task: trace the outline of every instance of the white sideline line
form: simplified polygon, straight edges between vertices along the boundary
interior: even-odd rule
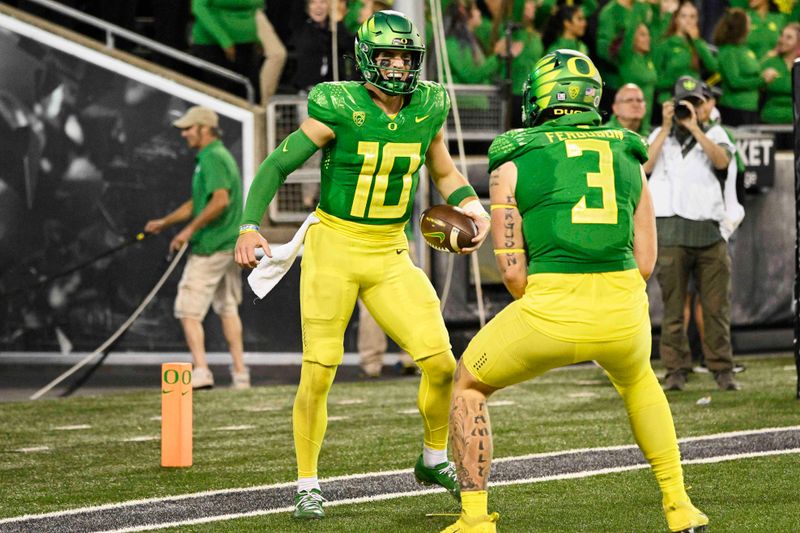
[[[88,512],[116,509],[143,504],[155,503],[168,500],[177,501],[236,492],[250,492],[295,486],[295,481],[276,484],[214,490],[185,494],[141,499],[37,514],[28,514],[0,519],[0,524],[30,519],[63,516]],[[573,449],[493,459],[495,463],[560,455],[637,448],[634,444],[602,447]],[[800,426],[789,426],[785,427],[774,427],[752,430],[744,430],[679,439],[679,442],[687,442],[768,433],[800,430]],[[794,449],[746,453],[730,456],[723,456],[719,459],[713,458],[682,461],[683,465],[707,462],[725,461],[727,457],[736,458],[747,458],[760,456],[799,453]],[[379,477],[396,474],[410,473],[412,468],[396,470],[346,475],[320,479],[321,482],[328,482]],[[597,473],[607,473],[648,467],[645,464],[615,469],[601,469]],[[444,489],[429,489],[431,490],[414,492],[409,494],[423,494]],[[586,474],[582,472],[563,475],[567,477],[557,479],[567,479],[571,476]],[[491,484],[497,486],[511,482],[499,482]],[[328,506],[342,503],[330,502]],[[523,480],[520,482],[530,482],[530,480]]]
[[[244,513],[235,513],[182,521],[139,526],[128,528],[101,531],[101,533],[125,533],[200,524],[287,512],[291,512],[295,507],[288,506],[284,507]],[[608,468],[565,474],[510,480],[494,483],[490,483],[490,487],[505,486],[583,478],[612,473],[617,473],[649,468],[648,464],[639,464],[620,467]],[[398,493],[382,494],[373,496],[354,498],[330,502],[326,502],[326,507],[330,507],[386,500],[407,497],[412,497],[445,491],[441,488]],[[800,448],[783,450],[775,450],[763,452],[754,452],[685,461],[682,464],[693,464],[714,463],[741,459],[800,453]]]

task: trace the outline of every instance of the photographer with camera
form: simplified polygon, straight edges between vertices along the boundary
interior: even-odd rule
[[[735,146],[720,126],[714,124],[706,130],[698,118],[706,101],[702,82],[686,75],[678,79],[674,89],[674,99],[663,104],[663,124],[649,136],[649,159],[643,166],[649,177],[656,217],[658,240],[657,280],[661,289],[664,309],[660,341],[660,356],[667,370],[664,388],[668,390],[683,390],[692,365],[687,336],[683,326],[684,303],[690,274],[694,275],[703,309],[705,324],[703,350],[708,368],[713,372],[720,390],[739,390],[732,373],[734,366],[730,336],[731,262],[726,241],[741,218],[742,209],[735,197],[725,193],[728,180],[736,180]]]

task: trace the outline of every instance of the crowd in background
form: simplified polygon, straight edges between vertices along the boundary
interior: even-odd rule
[[[606,83],[601,107],[611,113],[617,89],[632,82],[641,89],[646,107],[640,130],[643,134],[660,121],[660,105],[671,98],[672,87],[681,76],[688,75],[705,80],[720,91],[719,108],[725,125],[792,122],[790,66],[800,53],[800,2],[792,0],[634,0],[441,0],[452,81],[461,84],[494,84],[508,82],[517,105],[520,101],[523,84],[534,63],[545,53],[560,48],[575,49],[593,56]],[[354,35],[359,25],[375,11],[393,7],[393,0],[141,0],[122,2],[126,8],[112,8],[111,3],[97,0],[61,0],[61,2],[238,72],[249,78],[264,104],[271,94],[307,91],[313,84],[336,79],[359,79],[352,60]],[[241,87],[198,73],[200,78],[242,95]],[[428,45],[432,51],[434,31],[430,21],[429,3],[425,1]],[[17,0],[17,6],[42,14],[47,11],[27,0]],[[335,2],[336,24],[330,24],[331,2]],[[336,60],[331,46],[335,36]],[[428,60],[432,63],[436,54],[429,53]]]

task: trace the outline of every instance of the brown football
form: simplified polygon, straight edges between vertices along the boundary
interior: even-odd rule
[[[464,248],[472,246],[472,240],[477,234],[477,228],[472,219],[456,207],[442,204],[433,206],[424,211],[420,219],[420,230],[427,244],[438,251],[458,253]]]

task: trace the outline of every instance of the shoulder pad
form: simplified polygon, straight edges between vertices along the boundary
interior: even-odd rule
[[[359,107],[353,92],[360,84],[356,82],[324,82],[314,86],[308,96],[308,113],[310,117],[329,125],[339,122],[341,116],[349,116],[351,110]]]
[[[625,142],[632,155],[643,164],[649,159],[648,152],[648,144],[642,136],[628,129],[623,129]]]
[[[539,128],[523,128],[508,131],[495,138],[490,147],[488,152],[489,162],[489,171],[492,171],[504,163],[532,149],[539,148],[545,144],[546,140]]]

